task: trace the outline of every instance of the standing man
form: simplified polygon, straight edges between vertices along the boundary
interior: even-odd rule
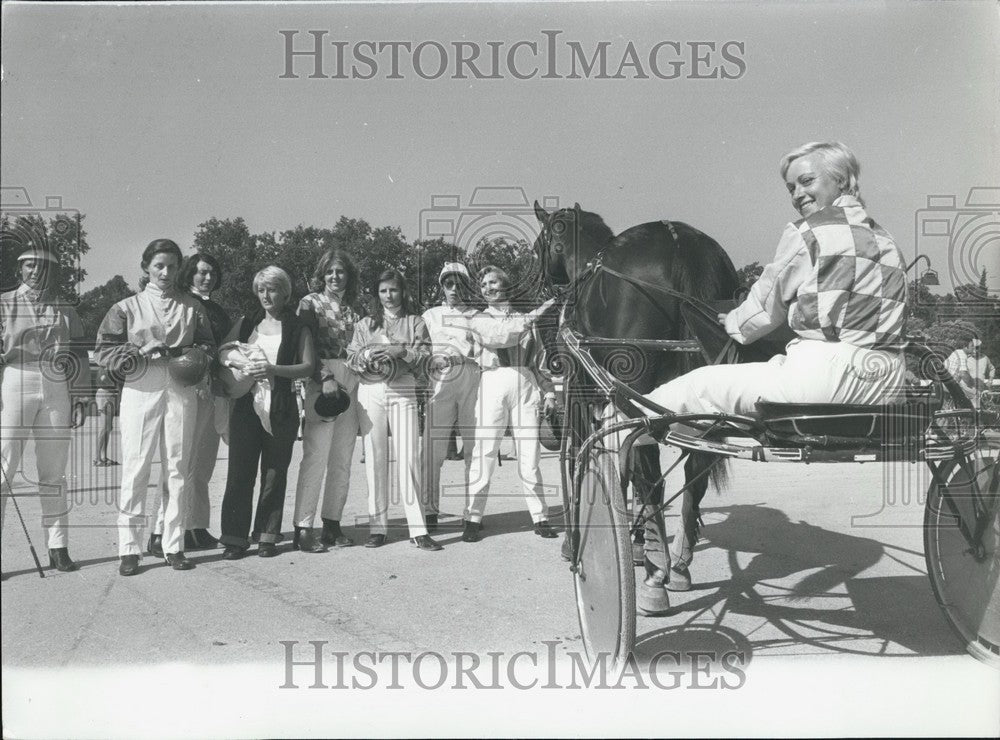
[[[423,439],[424,483],[422,489],[427,529],[432,532],[437,528],[439,514],[441,465],[446,458],[454,427],[457,423],[463,442],[465,475],[463,493],[468,486],[476,421],[475,416],[481,369],[475,360],[470,321],[477,311],[471,304],[473,294],[471,278],[465,264],[446,261],[438,277],[444,299],[441,305],[430,308],[422,314],[432,342],[432,352],[429,367],[432,395],[426,411]]]
[[[21,282],[17,289],[0,295],[0,389],[2,393],[2,419],[0,451],[3,467],[1,516],[8,497],[13,495],[10,486],[19,467],[27,437],[34,438],[43,524],[46,534],[50,566],[61,571],[75,571],[78,567],[68,554],[68,519],[69,507],[65,474],[68,458],[72,423],[71,386],[83,385],[89,372],[89,362],[82,342],[84,330],[76,309],[58,300],[56,289],[59,260],[51,251],[37,247],[28,249],[17,258]]]

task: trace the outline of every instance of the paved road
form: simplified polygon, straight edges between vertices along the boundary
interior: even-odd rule
[[[116,468],[92,468],[92,425],[74,439],[71,552],[82,570],[37,577],[12,508],[4,524],[2,547],[4,714],[6,736],[223,736],[361,734],[692,734],[998,734],[1000,674],[967,657],[934,602],[923,562],[920,520],[926,482],[917,466],[734,465],[729,490],[710,493],[704,505],[705,535],[694,565],[695,590],[674,597],[675,612],[665,618],[638,620],[639,658],[676,654],[672,683],[634,688],[634,678],[610,675],[604,683],[625,685],[626,690],[590,688],[574,671],[581,652],[572,583],[556,541],[534,537],[518,486],[515,462],[506,460],[498,472],[481,543],[461,543],[456,519],[445,519],[441,553],[421,553],[408,544],[401,507],[394,507],[392,542],[378,551],[357,547],[312,556],[285,550],[273,560],[221,561],[219,551],[196,553],[197,569],[180,574],[146,558],[140,577],[117,577],[114,501]],[[346,518],[356,542],[366,537],[363,467],[356,458]],[[20,498],[36,546],[42,554],[37,499]],[[384,655],[374,671],[366,653],[394,654],[403,691],[391,689],[392,657]],[[213,486],[215,534],[225,472],[224,458]],[[446,511],[460,514],[462,497],[457,489],[442,502]],[[543,457],[546,481],[557,482],[556,459]],[[456,483],[461,463],[448,462],[443,480]],[[317,680],[312,641],[320,643],[323,676]],[[706,654],[732,657],[698,669]],[[284,527],[290,531],[292,496],[288,496]],[[477,683],[501,691],[459,689]],[[459,667],[480,663],[462,680]],[[287,657],[313,665],[287,667]],[[163,711],[178,704],[190,708],[181,713]],[[315,681],[333,691],[308,690]],[[289,476],[295,481],[299,448]]]

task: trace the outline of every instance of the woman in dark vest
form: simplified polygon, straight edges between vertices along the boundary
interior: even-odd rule
[[[294,307],[290,307],[291,283],[287,273],[278,267],[267,266],[254,276],[253,287],[262,307],[243,317],[230,331],[219,357],[223,364],[254,379],[253,386],[236,401],[230,420],[228,478],[222,505],[220,541],[225,545],[224,558],[232,560],[243,558],[248,548],[253,496],[258,466],[262,473],[261,490],[256,510],[255,524],[260,530],[259,557],[274,557],[280,535],[288,469],[299,424],[299,415],[292,380],[311,377],[315,368],[314,339],[308,327],[295,316]]]

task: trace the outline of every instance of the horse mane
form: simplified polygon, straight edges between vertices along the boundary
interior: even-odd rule
[[[592,212],[580,210],[581,223],[580,225],[581,229],[587,232],[597,241],[603,245],[609,244],[615,237],[614,233],[599,214]]]

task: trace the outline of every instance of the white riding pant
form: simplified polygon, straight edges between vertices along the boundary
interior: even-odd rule
[[[196,387],[197,415],[188,473],[189,477],[184,510],[184,529],[209,529],[211,508],[209,493],[209,485],[216,466],[221,436],[217,430],[216,417],[218,400],[211,392],[207,382]],[[168,458],[161,439],[161,474],[156,519],[153,531],[157,534],[162,534],[167,501],[169,497],[167,469],[165,463]]]
[[[861,348],[845,343],[798,339],[789,343],[785,355],[777,355],[767,362],[708,366],[696,369],[657,388],[645,397],[676,413],[725,413],[745,415],[755,413],[757,400],[785,403],[877,404],[885,402],[904,387],[905,367],[901,353]]]
[[[365,462],[371,534],[387,534],[390,484],[389,432],[391,429],[392,451],[395,459],[398,502],[402,503],[407,519],[410,538],[428,534],[420,498],[420,465],[418,455],[418,419],[416,395],[413,387],[396,389],[388,387],[386,383],[360,384],[358,389],[359,421],[365,447]]]
[[[122,391],[120,417],[123,464],[118,523],[119,531],[119,555],[141,555],[147,490],[153,460],[162,445],[167,483],[163,521],[163,553],[175,553],[183,551],[185,525],[184,508],[193,442],[197,420],[197,400],[195,387],[181,387],[170,378],[165,360],[148,362],[145,372],[137,379],[126,383]]]
[[[68,523],[69,505],[65,472],[68,460],[71,434],[71,420],[70,397],[66,381],[48,377],[51,373],[41,371],[38,367],[26,368],[16,365],[9,365],[2,369],[2,407],[0,427],[0,448],[4,477],[2,481],[2,504],[0,508],[0,525],[5,511],[8,497],[13,495],[7,483],[12,484],[19,470],[25,445],[29,437],[34,440],[38,478],[38,490],[42,511],[42,526],[46,533],[48,549],[68,547]]]
[[[491,482],[497,463],[497,455],[501,440],[508,425],[512,430],[523,493],[532,519],[535,523],[548,519],[539,464],[540,448],[538,428],[539,424],[540,393],[531,371],[523,367],[502,367],[482,372],[476,409],[476,437],[472,457],[464,517],[467,521],[478,522],[482,520]]]
[[[347,390],[351,400],[349,408],[333,420],[325,420],[316,413],[314,405],[322,390],[322,385],[312,380],[307,383],[305,406],[305,422],[303,436],[303,454],[299,469],[295,496],[294,523],[297,527],[313,528],[321,490],[323,494],[321,515],[322,519],[340,521],[344,510],[350,486],[351,465],[359,428],[358,378],[347,367],[344,360],[323,360],[323,376],[333,374],[338,382]]]
[[[446,458],[452,432],[457,422],[463,443],[464,457],[464,484],[453,492],[463,506],[470,478],[469,473],[472,464],[476,422],[476,401],[478,397],[481,371],[474,362],[466,362],[451,368],[435,382],[432,396],[426,408],[422,455],[425,465],[423,493],[425,511],[429,514],[439,514],[441,497],[440,480],[441,468]]]

